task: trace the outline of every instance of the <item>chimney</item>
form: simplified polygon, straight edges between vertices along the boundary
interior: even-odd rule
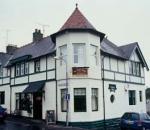
[[[35,29],[35,32],[33,34],[33,42],[37,42],[43,39],[43,33],[42,35],[41,30]]]
[[[17,45],[14,45],[11,44],[7,45],[6,49],[6,53],[11,54],[12,55],[16,49],[18,49]]]

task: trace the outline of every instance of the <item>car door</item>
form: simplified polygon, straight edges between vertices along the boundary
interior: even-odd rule
[[[130,116],[130,120],[129,124],[131,129],[138,129],[138,123],[140,119],[140,117],[138,113],[132,113]]]

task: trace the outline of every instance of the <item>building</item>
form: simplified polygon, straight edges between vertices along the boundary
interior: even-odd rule
[[[113,125],[122,115],[126,111],[135,111],[146,112],[145,89],[145,76],[144,71],[149,69],[140,49],[137,42],[122,46],[117,46],[106,38],[104,33],[98,31],[93,26],[83,15],[77,6],[72,14],[59,31],[47,37],[43,37],[43,35],[37,28],[33,34],[33,42],[19,48],[15,46],[9,45],[7,48],[7,53],[0,53],[0,58],[1,66],[0,73],[1,77],[0,82],[0,104],[8,109],[11,114],[18,113],[24,116],[36,119],[46,119],[46,112],[49,110],[54,110],[56,123],[65,123],[67,118],[70,125],[90,128],[103,126],[105,121],[106,126],[108,124]]]

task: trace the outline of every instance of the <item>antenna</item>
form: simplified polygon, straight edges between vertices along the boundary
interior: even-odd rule
[[[42,28],[43,35],[45,36],[45,28],[48,27],[49,27],[49,25],[38,23],[38,26],[39,24]]]
[[[7,46],[9,43],[9,33],[12,31],[10,29],[6,29],[6,42],[5,40],[6,44]]]

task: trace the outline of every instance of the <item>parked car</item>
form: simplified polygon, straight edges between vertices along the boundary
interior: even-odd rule
[[[5,119],[7,115],[6,108],[3,108],[1,105],[0,107],[0,122],[3,122]]]
[[[146,113],[142,113],[130,112],[126,112],[121,118],[120,124],[121,130],[127,130],[125,129],[134,130],[150,130],[150,116]]]

